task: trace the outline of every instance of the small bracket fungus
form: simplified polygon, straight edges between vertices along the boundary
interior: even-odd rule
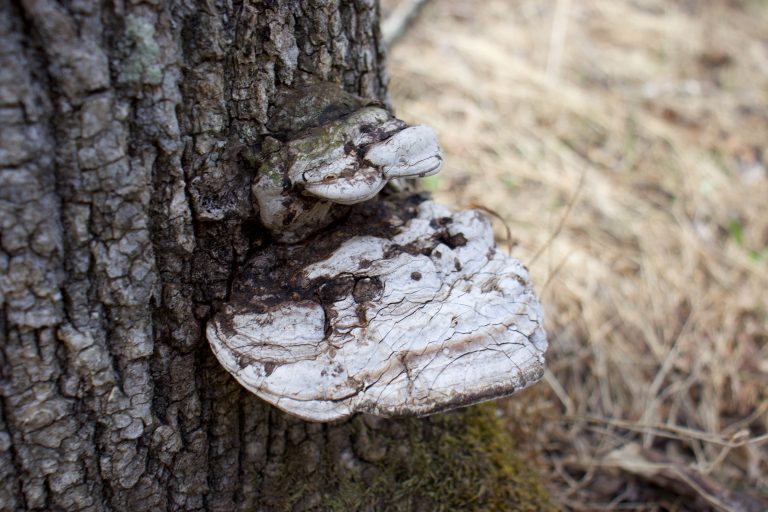
[[[362,232],[359,225],[370,220],[362,216],[352,216],[351,225],[312,242],[312,252],[302,245],[281,247],[282,254],[265,255],[259,266],[272,261],[266,273],[245,270],[231,301],[208,325],[207,336],[219,361],[247,389],[285,411],[311,421],[331,421],[359,411],[384,416],[425,415],[515,393],[540,379],[544,370],[544,353],[547,347],[541,309],[531,287],[526,270],[520,262],[496,250],[489,222],[476,210],[454,213],[428,200],[407,208],[382,201],[368,216],[379,215],[378,221]],[[270,286],[269,281],[282,278],[283,287]]]
[[[428,176],[437,172],[442,164],[442,154],[433,130],[426,126],[408,126],[384,109],[348,94],[323,86],[305,89],[286,98],[270,126],[283,130],[284,143],[271,136],[266,138],[262,148],[266,156],[259,169],[251,189],[262,223],[282,242],[297,242],[331,223],[347,213],[345,206],[367,201],[377,195],[390,180]],[[300,120],[302,127],[293,127],[281,118]]]

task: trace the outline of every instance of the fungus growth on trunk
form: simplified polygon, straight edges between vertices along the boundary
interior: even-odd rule
[[[426,176],[438,171],[443,157],[433,131],[425,126],[409,127],[385,110],[325,84],[297,91],[277,106],[263,150],[267,154],[254,179],[251,192],[262,222],[273,232],[276,242],[256,252],[233,282],[230,300],[207,325],[207,337],[219,361],[244,387],[281,409],[310,421],[331,421],[360,411],[382,416],[425,415],[515,393],[542,378],[547,344],[541,309],[522,263],[496,250],[490,223],[476,210],[454,213],[421,194],[378,194],[391,179]]]

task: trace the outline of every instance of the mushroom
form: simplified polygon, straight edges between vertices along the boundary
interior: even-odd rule
[[[336,421],[359,411],[381,416],[425,415],[516,393],[540,379],[544,370],[544,355],[547,345],[541,309],[523,264],[495,249],[490,223],[475,209],[456,213],[417,195],[391,197],[356,207],[347,223],[301,244],[274,245],[242,273],[234,287],[231,299],[207,325],[207,337],[218,360],[245,388],[283,410],[309,421]]]
[[[389,180],[399,178],[424,177],[432,175],[438,172],[442,164],[442,154],[434,132],[431,127],[424,125],[418,125],[404,129],[383,141],[372,145],[367,149],[364,159],[369,165],[382,171],[384,178]]]
[[[541,309],[522,263],[496,250],[490,223],[477,211],[452,212],[418,194],[389,194],[370,202],[390,180],[428,176],[439,171],[443,157],[434,132],[427,126],[408,126],[381,107],[324,83],[287,96],[276,108],[261,149],[264,157],[251,188],[262,222],[281,243],[268,245],[256,253],[233,282],[230,299],[207,324],[206,334],[213,351],[223,367],[247,389],[285,411],[310,421],[332,421],[360,412],[384,416],[425,415],[515,393],[542,378],[547,344]]]
[[[262,222],[279,241],[290,243],[301,241],[345,215],[350,205],[366,201],[376,196],[390,180],[428,176],[438,172],[442,163],[442,154],[434,131],[428,126],[409,126],[384,109],[348,94],[323,87],[303,89],[299,95],[292,95],[285,99],[270,126],[285,131],[280,135],[285,141],[271,136],[266,137],[262,149],[267,156],[260,165],[251,189]],[[300,126],[289,125],[288,119],[300,119]]]

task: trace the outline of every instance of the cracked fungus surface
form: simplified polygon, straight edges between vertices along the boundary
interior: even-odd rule
[[[339,241],[319,259],[293,269],[283,281],[291,284],[288,289],[270,290],[244,278],[236,297],[208,324],[207,336],[219,361],[247,389],[284,410],[308,420],[329,421],[361,411],[383,416],[424,415],[514,393],[537,381],[543,373],[546,342],[541,308],[529,283],[527,270],[520,262],[496,250],[490,224],[479,212],[472,210],[455,213],[428,200],[415,207],[411,219],[392,217],[389,224],[398,226],[386,235],[358,234]]]

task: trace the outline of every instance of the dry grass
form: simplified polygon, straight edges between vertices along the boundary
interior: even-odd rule
[[[765,1],[565,0],[482,1],[433,0],[390,54],[392,100],[401,118],[435,126],[448,157],[442,174],[426,182],[440,201],[462,207],[477,203],[498,212],[513,231],[514,255],[528,264],[546,310],[550,346],[547,382],[503,404],[512,428],[525,429],[549,476],[553,495],[563,509],[703,510],[731,508],[746,497],[727,493],[728,489],[768,497],[768,172],[763,157],[768,155],[768,5]]]

